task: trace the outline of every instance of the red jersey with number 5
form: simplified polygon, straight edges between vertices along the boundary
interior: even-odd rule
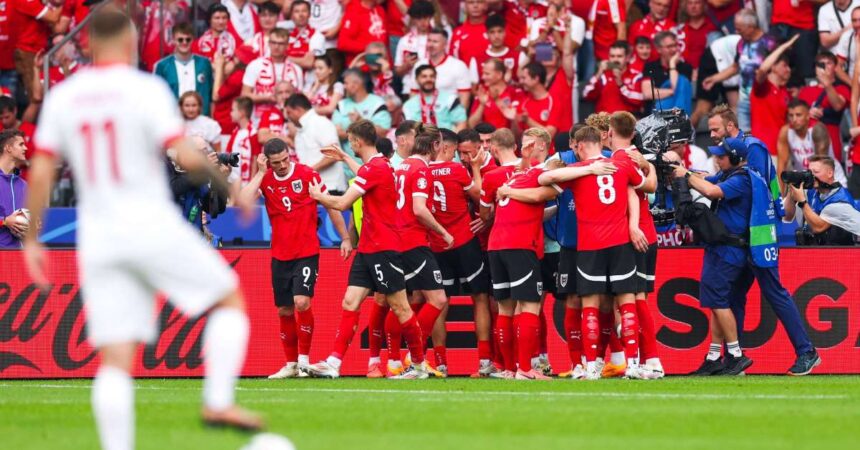
[[[354,180],[353,186],[362,194],[362,221],[361,234],[357,251],[364,254],[386,251],[400,251],[400,241],[396,225],[396,210],[397,194],[395,190],[394,172],[387,158],[379,153],[370,158],[365,164],[361,166]]]
[[[272,228],[271,248],[273,258],[283,261],[287,261],[317,255],[320,247],[317,231],[318,216],[317,211],[317,201],[310,197],[308,188],[311,183],[321,183],[319,174],[308,166],[300,164],[293,164],[289,173],[283,178],[277,176],[271,169],[266,172],[260,186],[260,190],[265,200],[265,205]],[[325,184],[320,185],[325,192]]]
[[[590,175],[562,183],[560,187],[564,189],[571,188],[576,204],[576,214],[578,230],[577,250],[581,251],[600,250],[630,242],[627,210],[628,206],[627,186],[640,187],[645,181],[644,176],[636,166],[619,159],[611,161],[619,168],[614,174],[598,176]],[[575,163],[574,166],[587,166],[599,160],[609,161],[602,157]]]
[[[544,207],[545,203],[526,203],[508,198],[496,201],[495,221],[490,234],[489,251],[499,250],[522,249],[534,251],[539,259],[543,258],[544,246],[544,234],[542,228]],[[539,188],[538,178],[544,170],[538,167],[534,167],[524,172],[516,172],[505,184],[517,189]],[[560,188],[556,187],[560,193]]]
[[[409,156],[395,170],[397,193],[396,207],[397,211],[397,227],[402,245],[401,251],[407,251],[419,247],[427,247],[429,244],[427,228],[419,222],[413,211],[413,197],[417,197],[426,203],[428,210],[431,206],[430,195],[433,181],[428,163],[418,156]]]
[[[639,200],[639,207],[640,213],[638,225],[640,229],[644,234],[649,244],[657,243],[657,234],[647,195],[639,189],[636,192]],[[613,153],[611,157],[613,159],[624,161],[637,166],[635,162],[632,160],[626,152],[622,150],[618,150]]]
[[[432,162],[430,166],[433,183],[433,206],[432,211],[435,218],[454,238],[453,248],[457,248],[469,242],[474,236],[470,228],[471,217],[470,217],[467,192],[472,188],[473,182],[468,172],[462,164],[454,162]],[[436,252],[445,251],[446,243],[437,233],[429,233],[431,251]]]

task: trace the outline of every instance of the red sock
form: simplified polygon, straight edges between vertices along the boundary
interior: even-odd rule
[[[294,314],[287,316],[279,316],[280,330],[280,338],[285,359],[288,363],[297,361],[298,351],[297,346],[296,323]]]
[[[539,345],[540,325],[540,320],[538,315],[532,313],[524,312],[519,315],[517,330],[518,353],[519,359],[519,369],[525,372],[531,370],[531,359],[538,350]]]
[[[571,364],[576,365],[581,364],[583,347],[582,340],[582,310],[577,308],[565,308],[565,314],[564,323],[565,333]]]
[[[513,336],[513,345],[512,343],[513,349],[513,354],[515,358],[519,355],[518,350],[518,344],[517,333],[519,321],[520,314],[514,314],[512,321],[512,331],[511,336]],[[516,368],[513,369],[515,372]]]
[[[492,356],[491,341],[487,340],[479,340],[477,344],[479,360],[491,360]]]
[[[611,340],[611,336],[613,335],[614,321],[614,314],[611,312],[606,313],[598,311],[598,322],[600,330],[600,334],[599,343],[597,351],[597,357],[605,357],[607,347]]]
[[[496,327],[497,343],[497,351],[500,355],[500,360],[503,370],[516,371],[516,364],[514,346],[514,335],[513,318],[509,316],[498,315]]]
[[[441,312],[441,310],[433,305],[426,302],[417,314],[417,319],[425,336],[429,336],[432,332],[435,323]]]
[[[498,346],[498,330],[497,328],[498,312],[493,312],[491,308],[491,329],[492,335],[490,341],[490,349],[492,356],[493,363],[499,368],[502,368],[504,365],[500,353]]]
[[[643,362],[648,359],[658,357],[657,348],[656,332],[651,313],[646,300],[636,300],[636,308],[640,329],[640,358]]]
[[[384,321],[385,333],[388,350],[388,361],[399,361],[401,358],[401,330],[402,328],[396,316],[393,311],[389,310]]]
[[[424,360],[424,337],[420,326],[414,313],[411,318],[400,325],[407,342],[407,346],[410,352],[413,364],[421,364]]]
[[[350,311],[344,310],[342,313],[342,318],[335,339],[335,347],[331,355],[342,360],[357,329],[359,320],[359,311]]]
[[[445,346],[434,346],[433,348],[437,367],[441,365],[447,365],[447,361],[446,348]]]
[[[370,357],[374,358],[380,356],[385,323],[386,315],[389,311],[389,307],[384,305],[380,305],[374,302],[371,307],[368,327],[369,349]]]
[[[582,340],[583,350],[587,362],[591,362],[595,361],[598,355],[598,348],[600,337],[600,329],[598,315],[598,308],[592,307],[586,307],[582,309]]]
[[[309,355],[312,340],[314,325],[314,316],[311,308],[306,309],[308,310],[302,311],[296,310],[298,345],[298,353],[301,355]]]
[[[538,354],[548,354],[548,346],[547,342],[548,336],[548,332],[547,319],[545,314],[543,308],[541,308],[539,316],[540,321],[539,326],[539,341]]]
[[[632,303],[621,305],[621,316],[622,334],[621,338],[626,359],[637,358],[639,350],[639,333],[640,329],[638,319],[636,312],[636,305]]]
[[[623,351],[624,347],[615,329],[613,329],[610,335],[609,346],[610,352],[615,353]]]

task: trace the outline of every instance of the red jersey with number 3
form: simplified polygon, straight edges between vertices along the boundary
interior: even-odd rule
[[[389,162],[383,155],[377,154],[370,158],[365,164],[361,166],[354,180],[353,186],[362,194],[362,221],[361,234],[357,251],[364,254],[386,251],[400,251],[400,241],[396,224],[396,212],[397,194],[395,190],[394,171]]]
[[[647,195],[639,189],[636,191],[639,201],[639,207],[640,213],[638,225],[640,229],[644,234],[649,244],[657,243],[657,233],[652,214],[650,211],[650,206]],[[612,154],[612,159],[617,160],[624,161],[635,166],[637,165],[624,150],[618,150]]]
[[[265,200],[266,209],[272,228],[271,249],[273,258],[283,261],[298,259],[319,254],[319,241],[317,233],[318,216],[317,211],[317,201],[310,197],[308,188],[310,184],[317,184],[322,183],[319,174],[308,166],[300,164],[293,164],[289,173],[283,178],[277,176],[271,169],[266,172],[260,186],[260,190]],[[321,188],[325,193],[325,185],[321,184]]]
[[[433,206],[432,211],[435,218],[454,238],[453,248],[457,248],[469,242],[474,236],[470,228],[471,217],[469,213],[468,192],[474,185],[469,173],[462,164],[454,162],[432,162],[430,166],[433,183]],[[436,252],[445,251],[446,243],[437,233],[429,233],[431,251]]]
[[[499,250],[522,249],[534,251],[539,259],[543,258],[544,246],[544,234],[542,229],[544,206],[544,202],[534,203],[526,203],[507,198],[496,202],[495,221],[490,235],[489,246],[490,251]],[[517,172],[505,184],[516,189],[539,188],[538,177],[545,171],[541,168],[534,167],[524,172]]]
[[[397,197],[396,205],[397,209],[397,227],[402,245],[401,251],[407,251],[415,248],[429,245],[428,234],[428,229],[419,222],[413,211],[413,197],[417,197],[426,203],[429,210],[431,206],[430,197],[433,180],[428,163],[419,157],[415,156],[409,156],[395,170]]]
[[[590,175],[565,182],[559,186],[563,189],[571,189],[576,203],[576,214],[578,230],[577,250],[582,251],[600,250],[630,242],[627,210],[628,206],[627,195],[627,186],[639,187],[645,182],[644,176],[637,167],[620,160],[612,161],[619,168],[614,174],[598,176]],[[608,158],[597,158],[575,163],[574,166],[587,166],[599,160],[608,162]]]

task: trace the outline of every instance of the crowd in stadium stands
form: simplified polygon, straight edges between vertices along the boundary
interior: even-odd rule
[[[860,50],[860,0],[275,0],[199,0],[142,0],[131,6],[139,31],[139,67],[163,77],[175,94],[190,134],[202,137],[214,152],[238,153],[241,161],[230,177],[247,184],[257,170],[255,159],[266,140],[276,136],[288,142],[291,158],[319,170],[331,193],[343,192],[352,173],[345,164],[324,158],[318,148],[336,143],[352,154],[345,128],[362,117],[372,121],[380,138],[388,138],[394,146],[394,164],[401,156],[399,127],[407,121],[431,123],[450,130],[508,128],[518,137],[529,127],[545,127],[554,139],[554,150],[567,148],[569,128],[591,112],[629,111],[640,118],[656,109],[681,108],[690,115],[697,130],[706,131],[708,115],[717,104],[727,103],[737,114],[739,128],[763,140],[777,162],[778,171],[807,168],[810,158],[824,153],[837,159],[837,172],[855,197],[860,196],[860,172],[849,167],[860,162],[860,150],[855,150],[860,90],[855,68]],[[0,0],[0,113],[3,129],[21,129],[31,155],[31,141],[44,92],[43,57],[98,3],[85,0]],[[87,32],[78,34],[50,57],[49,88],[88,64]],[[683,160],[708,158],[706,150],[691,143],[683,153]],[[295,93],[302,93],[308,102],[284,103]]]

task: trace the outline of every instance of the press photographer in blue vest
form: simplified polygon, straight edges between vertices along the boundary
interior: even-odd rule
[[[784,204],[786,214],[782,221],[791,222],[797,216],[801,217],[804,225],[796,231],[797,245],[820,245],[847,246],[854,245],[860,233],[860,210],[848,190],[835,180],[835,164],[833,159],[828,156],[816,156],[809,158],[809,171],[784,172],[782,178],[788,189]]]
[[[776,228],[779,215],[768,182],[756,171],[747,166],[748,148],[743,137],[736,138],[726,136],[720,144],[709,148],[720,171],[713,176],[705,177],[690,172],[682,166],[676,166],[675,176],[686,180],[690,187],[713,201],[711,209],[716,220],[712,220],[707,233],[699,233],[706,246],[701,275],[699,299],[703,307],[711,309],[711,343],[704,361],[694,375],[738,375],[754,363],[741,351],[739,336],[743,330],[746,296],[754,278],[758,280],[763,297],[767,299],[784,326],[797,354],[796,362],[787,372],[792,375],[804,375],[810,373],[821,361],[807,334],[794,301],[779,280]],[[726,347],[726,356],[721,355],[724,343]]]

